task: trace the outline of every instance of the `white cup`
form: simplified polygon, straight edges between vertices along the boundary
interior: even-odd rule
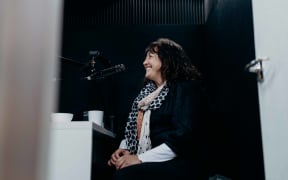
[[[90,121],[94,122],[98,125],[102,127],[104,127],[103,116],[104,116],[104,112],[100,110],[92,110],[88,111],[88,121]]]
[[[51,116],[52,121],[57,122],[71,122],[73,118],[73,114],[71,113],[52,113]]]

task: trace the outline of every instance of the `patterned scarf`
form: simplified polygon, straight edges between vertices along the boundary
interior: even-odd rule
[[[129,114],[128,119],[125,130],[125,136],[128,149],[132,154],[137,154],[139,143],[139,142],[137,138],[137,121],[138,109],[141,109],[145,111],[150,110],[154,110],[160,108],[161,105],[169,91],[168,87],[165,82],[164,87],[159,87],[158,91],[161,91],[157,93],[156,97],[152,95],[150,99],[148,95],[152,93],[157,89],[156,85],[152,82],[148,82],[146,86],[141,90],[139,94],[135,99],[132,105],[131,111]],[[148,104],[142,101],[141,101],[143,98],[147,99]],[[141,102],[139,105],[140,100]],[[149,114],[150,116],[150,111]]]

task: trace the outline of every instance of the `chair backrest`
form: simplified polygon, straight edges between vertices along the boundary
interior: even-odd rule
[[[209,177],[209,180],[233,180],[229,178],[222,175],[217,174],[211,177]]]

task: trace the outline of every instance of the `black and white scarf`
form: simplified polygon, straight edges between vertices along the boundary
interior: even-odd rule
[[[148,82],[144,88],[142,88],[139,94],[135,99],[132,105],[131,111],[129,114],[128,119],[125,130],[125,134],[126,144],[129,151],[133,154],[137,154],[139,147],[139,142],[137,139],[137,121],[138,109],[142,109],[143,111],[143,108],[139,107],[139,103],[142,99],[146,97],[152,93],[157,90],[157,86],[152,82]],[[168,94],[169,90],[168,85],[167,87],[166,82],[164,85],[159,88],[161,88],[159,94],[149,102],[148,106],[144,109],[145,111],[150,110],[154,110],[160,108],[160,107],[165,99],[165,96]],[[145,137],[150,139],[150,138],[148,133],[148,137]],[[145,149],[144,152],[147,150],[149,149]],[[142,150],[141,153],[143,152]]]

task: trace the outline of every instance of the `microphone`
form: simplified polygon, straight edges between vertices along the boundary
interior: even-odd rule
[[[109,68],[104,69],[100,71],[93,72],[93,73],[86,77],[83,78],[87,80],[98,79],[103,79],[108,76],[121,72],[124,72],[126,69],[124,65],[125,64],[119,64],[114,66],[113,66]]]

